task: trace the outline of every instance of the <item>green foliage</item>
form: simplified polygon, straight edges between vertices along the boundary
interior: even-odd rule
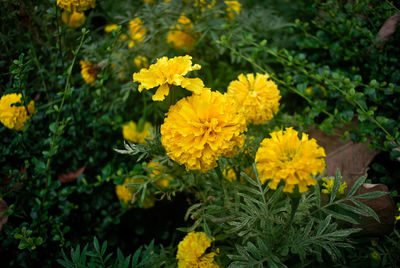
[[[58,259],[57,262],[64,267],[69,268],[78,267],[110,267],[119,268],[152,267],[160,266],[159,255],[155,252],[154,245],[154,240],[143,250],[142,246],[137,249],[133,254],[125,257],[121,251],[117,248],[117,255],[113,257],[113,253],[106,254],[107,248],[107,240],[100,246],[99,241],[94,236],[93,245],[90,249],[88,244],[85,245],[81,251],[79,244],[75,249],[71,249],[70,259],[63,251],[63,259]]]

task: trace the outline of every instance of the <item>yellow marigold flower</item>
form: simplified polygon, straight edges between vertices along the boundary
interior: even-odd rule
[[[61,8],[67,11],[71,12],[76,11],[81,12],[91,8],[94,8],[95,6],[95,0],[57,0],[57,5]]]
[[[246,74],[248,75],[241,74],[238,76],[238,80],[231,81],[228,87],[228,95],[236,100],[238,104],[242,109],[248,123],[258,124],[262,124],[273,118],[274,114],[278,112],[279,106],[279,101],[281,97],[277,86],[269,77],[267,74],[264,75],[257,73],[255,78],[253,74]]]
[[[147,33],[147,29],[143,27],[143,21],[139,18],[135,18],[129,22],[129,29],[130,37],[132,41],[128,44],[129,49],[130,48],[138,43],[142,42],[144,39],[145,34]]]
[[[151,170],[151,172],[149,175],[150,178],[155,178],[156,182],[156,184],[160,187],[168,187],[170,182],[173,179],[171,175],[165,173],[165,167],[161,165],[158,161],[152,160],[147,164],[147,168]]]
[[[134,63],[138,68],[147,68],[149,65],[148,59],[144,56],[140,56],[140,55],[136,57],[135,56]]]
[[[200,7],[200,10],[203,11],[207,8],[210,9],[211,9],[215,6],[216,2],[216,0],[195,0],[194,6],[196,7]]]
[[[131,121],[130,120],[127,124],[123,125],[122,130],[124,139],[128,140],[128,141],[141,144],[145,144],[145,139],[151,139],[151,132],[153,129],[151,123],[147,122],[146,121],[142,127],[137,126],[135,122]]]
[[[237,152],[236,146],[241,147],[244,143],[244,135],[241,134],[246,130],[245,119],[239,111],[234,100],[218,92],[212,92],[209,90],[204,90],[198,95],[194,95],[180,100],[174,105],[170,107],[161,129],[161,141],[167,152],[169,157],[180,164],[184,164],[187,170],[200,170],[205,172],[217,166],[217,160],[219,156],[231,156]]]
[[[134,194],[138,191],[137,187],[133,186],[127,187],[128,182],[129,183],[144,183],[143,179],[140,179],[126,178],[123,184],[121,185],[116,185],[115,190],[117,197],[123,202],[127,205],[132,205],[136,200],[140,198],[140,196],[133,198]],[[143,201],[143,208],[149,208],[155,205],[155,200],[153,196],[152,197],[149,191],[147,191],[145,197]]]
[[[396,219],[395,217],[396,221],[400,220],[400,214],[399,216],[396,216]],[[400,206],[398,209],[399,213],[400,211]]]
[[[124,41],[126,41],[128,38],[129,37],[125,34],[121,34],[119,37],[119,40]]]
[[[93,86],[99,72],[99,68],[100,69],[98,65],[90,62],[81,60],[80,62],[81,68],[81,74],[85,82]]]
[[[185,237],[178,245],[178,249],[176,258],[178,261],[178,268],[215,268],[219,267],[215,261],[214,262],[214,258],[218,253],[218,249],[215,251],[209,253],[205,253],[207,249],[211,246],[212,239],[211,239],[203,232],[189,232]]]
[[[185,49],[189,50],[192,48],[196,41],[193,37],[193,33],[191,31],[192,26],[193,28],[193,24],[190,19],[183,15],[181,15],[179,19],[177,24],[169,30],[167,38],[167,43],[171,44],[173,47],[180,50]]]
[[[2,96],[0,100],[0,122],[5,126],[10,129],[19,131],[24,130],[25,122],[31,118],[33,114],[35,109],[33,100],[25,107],[22,103],[22,94],[18,93],[19,94],[14,93],[8,94]]]
[[[63,12],[62,12],[61,16],[63,23],[67,25],[72,28],[77,28],[81,26],[85,21],[85,14],[80,12],[75,11],[71,13],[66,11]]]
[[[106,25],[104,29],[105,32],[109,33],[113,31],[118,29],[118,25],[116,24],[108,24],[110,25]]]
[[[309,185],[315,185],[317,181],[312,176],[323,172],[325,168],[325,164],[324,157],[326,156],[323,148],[318,146],[315,139],[308,139],[308,135],[303,133],[300,140],[297,131],[292,128],[285,128],[287,129],[270,133],[271,138],[267,138],[262,141],[261,145],[256,154],[255,160],[262,184],[269,179],[270,181],[268,185],[272,189],[276,189],[281,180],[285,183],[284,192],[292,193],[297,184],[300,193],[307,191]]]
[[[329,194],[332,192],[334,185],[334,179],[332,178],[327,178],[325,177],[322,179],[324,183],[321,185],[325,188],[320,191],[323,193]],[[343,195],[344,194],[344,190],[347,188],[347,184],[346,182],[342,182],[339,187],[338,192],[339,195]]]
[[[240,2],[238,1],[224,1],[224,2],[227,6],[227,12],[228,16],[230,19],[234,19],[236,16],[236,15],[240,14],[241,8],[242,6]]]
[[[133,73],[133,81],[141,83],[138,88],[140,93],[143,89],[149,89],[160,86],[152,98],[155,101],[162,101],[169,93],[169,84],[180,86],[197,94],[203,91],[204,87],[203,81],[199,78],[185,78],[184,75],[193,70],[198,70],[202,67],[198,64],[192,65],[191,56],[187,55],[185,56],[181,56],[170,59],[166,57],[159,58],[155,64],[150,65],[150,67],[141,69],[139,73]]]

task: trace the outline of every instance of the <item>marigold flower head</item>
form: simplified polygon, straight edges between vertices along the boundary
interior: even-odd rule
[[[134,64],[139,68],[147,68],[149,65],[148,59],[144,56],[140,56],[140,55],[134,58]]]
[[[150,178],[154,178],[156,180],[156,184],[160,187],[168,187],[170,182],[173,179],[171,175],[165,173],[166,168],[159,163],[158,161],[152,160],[147,164],[147,168],[151,170],[150,174],[149,175]]]
[[[303,133],[300,140],[297,131],[292,128],[286,128],[285,131],[282,130],[270,133],[271,138],[267,138],[262,141],[261,145],[256,154],[255,160],[260,179],[262,183],[269,180],[269,187],[274,190],[282,180],[285,183],[284,192],[292,193],[297,184],[300,193],[307,191],[309,185],[315,185],[317,181],[312,176],[323,172],[325,168],[325,164],[324,157],[326,156],[324,149],[317,144],[315,139],[308,139],[308,135]]]
[[[106,25],[104,29],[105,32],[109,33],[118,29],[118,25],[116,24],[108,24],[110,25]]]
[[[160,86],[152,98],[155,101],[162,101],[169,93],[169,85],[174,85],[182,87],[197,94],[203,91],[204,87],[203,81],[199,78],[185,78],[184,75],[194,70],[198,70],[202,67],[198,64],[192,65],[191,56],[187,55],[185,56],[181,56],[170,59],[166,57],[159,58],[155,64],[150,65],[150,67],[141,69],[139,73],[133,73],[133,81],[141,83],[138,88],[140,93],[144,89],[149,89]]]
[[[67,11],[71,12],[75,11],[82,12],[91,8],[94,8],[95,6],[95,0],[57,0],[57,5],[61,8]]]
[[[61,16],[63,23],[67,25],[72,28],[77,28],[81,26],[85,21],[85,14],[80,12],[75,11],[71,13],[66,11],[63,12],[62,12]]]
[[[230,97],[234,98],[242,109],[248,123],[258,124],[262,124],[273,118],[274,114],[278,112],[279,106],[279,101],[281,97],[277,86],[269,77],[267,74],[264,75],[257,73],[255,78],[253,74],[240,74],[237,80],[230,82],[227,93]]]
[[[178,259],[178,268],[215,268],[219,267],[213,258],[218,254],[218,250],[209,253],[205,253],[207,249],[211,246],[212,239],[211,239],[203,232],[189,232],[185,237],[178,245],[178,249],[176,259]]]
[[[12,94],[7,94],[2,96],[0,100],[0,122],[5,126],[10,129],[19,131],[24,130],[25,122],[31,118],[33,114],[35,109],[33,100],[25,107],[22,102],[22,94],[10,93]]]
[[[147,122],[144,123],[143,126],[138,126],[135,122],[131,121],[130,120],[127,124],[123,125],[122,130],[124,139],[135,143],[144,144],[146,143],[145,139],[151,140],[151,133],[153,130],[151,123]]]
[[[200,10],[203,11],[207,8],[210,9],[211,9],[215,6],[216,2],[216,0],[195,0],[194,6],[196,7],[200,7]]]
[[[193,37],[193,33],[191,31],[192,26],[193,28],[193,24],[190,19],[183,15],[181,15],[179,19],[177,24],[169,30],[167,37],[167,43],[169,43],[173,47],[180,50],[184,49],[189,50],[192,48],[196,41]]]
[[[224,2],[227,6],[227,12],[228,16],[230,19],[234,19],[236,16],[236,15],[240,14],[241,8],[242,6],[240,2],[238,1],[224,1]]]
[[[127,184],[132,183],[143,183],[144,181],[143,179],[125,178],[124,183],[121,185],[116,185],[115,190],[117,197],[123,202],[127,205],[132,205],[139,197],[138,198],[134,198],[134,193],[135,195],[138,189],[138,188],[134,186],[131,186],[127,187]],[[144,209],[145,208],[149,208],[153,206],[154,206],[155,202],[154,198],[148,190],[142,204]]]
[[[167,152],[169,157],[180,164],[184,164],[187,170],[200,170],[205,172],[217,166],[217,160],[219,156],[231,156],[238,152],[235,146],[242,147],[245,138],[242,134],[246,129],[245,119],[239,111],[234,100],[218,92],[212,92],[209,90],[204,90],[198,95],[194,95],[180,100],[174,105],[170,107],[161,129],[161,141]]]
[[[147,29],[143,27],[143,21],[139,18],[135,18],[129,22],[129,32],[131,40],[131,41],[128,45],[129,49],[138,43],[142,42],[144,39],[145,34],[147,33]]]
[[[325,188],[320,191],[323,193],[329,194],[332,192],[334,185],[334,179],[332,178],[327,178],[325,177],[321,180],[323,180],[323,184],[321,185]],[[343,195],[344,194],[344,190],[347,188],[347,183],[342,181],[339,187],[338,192],[339,195]]]
[[[85,82],[93,86],[98,74],[100,69],[98,65],[90,62],[81,60],[80,62],[81,68],[81,74]]]

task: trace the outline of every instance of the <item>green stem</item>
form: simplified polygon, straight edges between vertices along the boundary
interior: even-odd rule
[[[296,212],[300,202],[300,198],[296,198],[298,197],[294,198],[291,198],[291,211],[289,219],[287,224],[290,225],[292,222],[294,218],[294,216]]]

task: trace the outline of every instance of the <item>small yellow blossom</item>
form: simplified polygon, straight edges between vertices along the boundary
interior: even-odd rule
[[[324,183],[321,185],[325,188],[320,191],[323,193],[329,194],[332,192],[334,185],[334,179],[332,178],[327,178],[325,177],[322,179]],[[346,182],[342,182],[339,187],[338,192],[339,195],[343,195],[344,194],[344,190],[347,188],[347,184]]]
[[[135,18],[129,22],[129,31],[131,40],[128,45],[129,49],[130,48],[139,43],[143,41],[144,39],[145,34],[147,33],[147,29],[143,27],[143,21],[139,18]]]
[[[146,143],[145,139],[151,140],[151,133],[153,130],[151,123],[147,122],[145,122],[143,126],[140,128],[135,122],[131,121],[130,120],[127,124],[123,125],[122,130],[124,139],[135,143],[144,144]]]
[[[140,55],[134,58],[134,64],[139,68],[148,68],[149,64],[149,63],[148,59],[144,56],[140,56]]]
[[[152,98],[155,101],[162,101],[169,93],[169,85],[173,85],[180,86],[197,94],[205,90],[203,81],[199,78],[185,78],[184,75],[194,70],[198,70],[202,67],[198,64],[192,65],[191,56],[187,55],[172,58],[171,60],[166,57],[159,58],[156,63],[151,65],[148,69],[146,68],[141,69],[139,73],[133,73],[133,81],[141,83],[138,88],[140,93],[144,89],[149,89],[160,86]]]
[[[143,179],[126,178],[124,181],[125,182],[121,185],[116,185],[115,190],[117,197],[128,206],[132,205],[136,200],[140,199],[140,194],[142,193],[137,193],[138,188],[134,186],[131,186],[127,187],[128,182],[129,183],[144,183]],[[148,190],[147,192],[146,190],[146,195],[144,199],[142,204],[144,208],[148,208],[153,207],[155,203],[155,199]],[[138,195],[134,199],[134,194]]]
[[[96,7],[95,6],[95,0],[57,0],[57,5],[61,8],[67,11],[71,12],[75,11],[82,12],[88,9]]]
[[[177,24],[169,30],[167,38],[167,43],[171,44],[174,48],[181,50],[183,49],[190,50],[193,46],[195,44],[196,40],[193,38],[194,34],[191,30],[193,26],[193,24],[190,19],[183,15],[181,15],[179,19]]]
[[[210,9],[211,9],[215,6],[216,2],[216,0],[193,0],[195,1],[194,6],[196,7],[200,7],[200,10],[203,11],[207,8]]]
[[[236,100],[246,118],[247,123],[260,124],[266,123],[266,121],[272,119],[275,113],[277,113],[279,108],[279,101],[281,97],[277,85],[271,80],[267,74],[264,75],[257,73],[255,77],[254,74],[246,74],[248,75],[240,74],[237,79],[229,83],[227,94]]]
[[[314,85],[316,86],[310,86],[305,89],[305,94],[310,96],[316,94],[326,96],[326,91],[325,87],[322,86],[318,84]]]
[[[242,6],[240,2],[238,1],[224,1],[224,2],[227,6],[227,12],[228,16],[230,19],[234,19],[236,16],[236,15],[240,14],[241,8]]]
[[[152,160],[147,164],[147,168],[151,170],[151,172],[149,175],[150,178],[154,178],[156,180],[156,184],[160,187],[168,187],[170,182],[171,180],[172,182],[172,176],[168,174],[165,173],[165,167],[161,165],[158,161]]]
[[[110,25],[106,25],[104,29],[105,32],[109,33],[118,29],[118,25],[116,24],[108,24]]]
[[[207,254],[206,251],[211,245],[212,240],[203,232],[189,232],[185,237],[178,245],[178,249],[176,258],[178,261],[178,268],[215,268],[219,267],[213,258],[218,254],[219,250],[218,249]]]
[[[91,85],[93,86],[99,72],[99,68],[100,69],[98,65],[90,62],[81,60],[80,62],[81,68],[81,74],[86,83]]]
[[[396,221],[399,220],[400,220],[400,215],[398,216],[396,216]],[[399,213],[400,211],[400,206],[398,209]]]
[[[167,152],[169,157],[180,164],[184,164],[187,170],[200,170],[205,172],[217,166],[217,160],[219,156],[231,156],[238,152],[236,147],[243,147],[245,136],[241,134],[246,130],[245,119],[239,111],[235,102],[230,98],[218,92],[212,92],[209,90],[204,90],[198,95],[194,95],[180,100],[174,105],[170,107],[161,129],[161,141]]]
[[[35,109],[33,100],[25,107],[22,102],[22,94],[10,93],[12,94],[7,94],[2,96],[0,100],[0,122],[5,126],[10,129],[21,131],[25,128],[25,122],[31,118],[33,114]]]
[[[62,12],[61,16],[63,23],[67,25],[72,28],[77,28],[81,26],[82,26],[85,21],[85,14],[80,12],[73,11],[72,13],[65,11],[63,12]]]
[[[256,154],[255,161],[261,182],[269,181],[269,187],[276,190],[278,185],[282,180],[285,183],[284,192],[292,193],[297,184],[300,193],[307,191],[309,185],[314,185],[318,182],[311,176],[323,173],[325,166],[324,156],[326,156],[324,149],[317,144],[315,139],[308,139],[308,135],[303,133],[300,140],[297,131],[292,128],[286,128],[286,131],[277,131],[270,134],[271,138],[267,138],[262,141],[261,145]]]

